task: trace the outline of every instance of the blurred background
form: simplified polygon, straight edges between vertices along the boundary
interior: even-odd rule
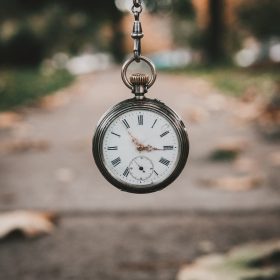
[[[95,126],[102,114],[116,103],[131,97],[131,93],[123,85],[120,76],[121,64],[133,53],[131,0],[97,1],[65,1],[1,0],[0,16],[0,279],[11,280],[55,279],[138,280],[280,280],[280,177],[279,173],[280,161],[280,0],[146,0],[141,18],[144,33],[142,53],[152,59],[159,73],[157,82],[147,95],[152,98],[158,98],[179,113],[187,127],[191,145],[190,158],[184,171],[177,181],[163,191],[147,195],[135,195],[123,193],[112,187],[98,172],[91,155],[91,141]],[[131,69],[139,69],[135,62]]]

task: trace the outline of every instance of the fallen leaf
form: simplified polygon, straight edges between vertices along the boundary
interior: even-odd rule
[[[215,247],[214,243],[208,240],[203,240],[199,242],[198,245],[199,250],[204,253],[209,253],[214,251]]]
[[[39,236],[43,234],[50,234],[54,230],[55,226],[55,222],[57,218],[56,214],[48,212],[21,211],[17,211],[13,212],[0,214],[0,240],[6,237],[10,234],[15,231],[20,231],[24,236],[29,237],[35,237]]]
[[[0,142],[0,152],[3,153],[21,153],[31,151],[45,151],[49,149],[50,145],[48,141],[42,140],[31,140],[25,139],[27,140],[4,141]]]
[[[72,170],[69,168],[61,168],[56,171],[56,177],[59,182],[64,183],[68,183],[72,182],[74,178],[74,174]]]
[[[225,110],[228,106],[228,104],[230,100],[230,98],[227,98],[221,94],[215,93],[211,93],[206,97],[205,102],[206,105],[208,110],[211,111],[220,111]]]
[[[256,102],[250,103],[240,102],[236,102],[234,106],[233,107],[233,113],[238,122],[245,123],[256,121],[260,115],[263,109],[263,103]]]
[[[69,97],[66,93],[62,91],[55,94],[44,96],[46,97],[41,98],[39,102],[38,101],[38,106],[41,108],[51,110],[49,109],[54,109],[62,106],[68,103],[69,101]]]
[[[185,264],[179,271],[176,278],[178,280],[224,280],[257,279],[268,279],[273,280],[279,279],[278,260],[270,262],[270,268],[264,267],[254,267],[250,264],[258,260],[267,259],[267,256],[271,256],[275,252],[280,252],[280,240],[270,241],[240,246],[233,249],[229,252],[225,254],[213,254],[199,258],[191,264]]]
[[[274,96],[270,102],[266,104],[266,105],[261,112],[257,120],[258,125],[262,132],[271,138],[279,139],[280,137],[280,90],[279,88],[279,93]]]
[[[193,108],[189,110],[188,111],[186,115],[187,120],[192,123],[199,123],[207,119],[209,116],[208,112],[205,109],[201,108]]]
[[[20,114],[13,112],[2,112],[4,113],[0,113],[0,129],[5,129],[13,127],[19,123],[22,119],[22,116]]]
[[[251,103],[255,101],[258,97],[258,91],[256,87],[255,86],[251,86],[247,88],[240,98],[242,102],[249,103]]]
[[[215,188],[228,191],[246,191],[260,186],[263,181],[263,177],[256,175],[244,175],[240,176],[227,176],[219,178],[211,179],[204,179],[200,180],[201,184],[205,185],[206,186]]]
[[[242,158],[238,158],[234,161],[234,165],[235,169],[239,171],[240,172],[256,172],[257,169],[258,171],[258,165],[257,161],[251,158],[245,157],[240,157]]]
[[[269,160],[273,166],[277,167],[280,166],[280,152],[276,152],[272,153],[269,157]]]

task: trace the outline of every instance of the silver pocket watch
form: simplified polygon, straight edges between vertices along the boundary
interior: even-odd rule
[[[132,35],[132,37],[135,41],[134,48],[134,56],[125,63],[122,68],[122,78],[124,83],[132,92],[135,96],[119,103],[104,114],[97,126],[93,140],[92,152],[97,166],[105,178],[113,185],[123,191],[134,193],[150,193],[163,189],[173,182],[179,175],[182,171],[187,161],[189,150],[189,143],[187,133],[184,124],[178,115],[171,109],[159,100],[146,98],[145,94],[154,83],[156,79],[156,71],[154,65],[148,58],[141,56],[141,39],[143,35],[139,16],[142,10],[141,0],[133,0],[134,4],[132,8],[135,18]],[[151,75],[136,73],[127,78],[127,70],[131,63],[141,61],[145,63],[150,67]]]

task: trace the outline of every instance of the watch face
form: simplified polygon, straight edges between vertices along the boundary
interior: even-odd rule
[[[128,107],[127,109],[117,113],[106,121],[97,143],[93,144],[99,146],[99,151],[98,153],[100,160],[99,166],[102,165],[103,173],[113,184],[125,190],[133,192],[150,192],[164,187],[168,181],[172,181],[179,162],[182,157],[182,141],[178,129],[172,120],[158,110],[153,110],[153,108],[140,108]]]

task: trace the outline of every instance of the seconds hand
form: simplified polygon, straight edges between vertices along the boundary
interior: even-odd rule
[[[143,171],[144,174],[145,172],[144,168],[140,165],[139,165],[137,161],[135,159],[135,163],[138,165],[139,169],[139,170]]]

